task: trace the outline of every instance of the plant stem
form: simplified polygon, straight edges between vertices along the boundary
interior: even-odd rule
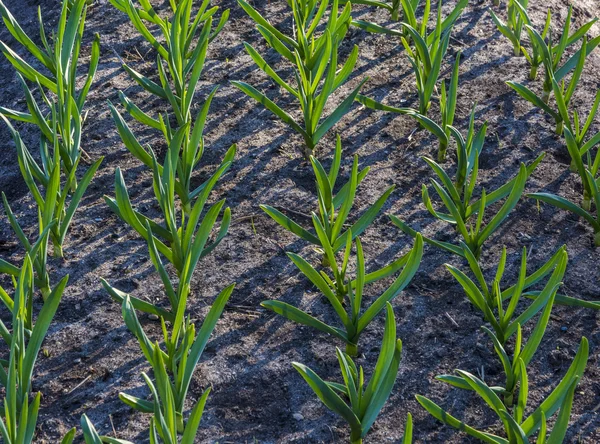
[[[500,2],[500,0],[493,0],[493,5],[495,6],[499,6]]]
[[[346,352],[349,356],[354,357],[358,356],[358,345],[356,344],[347,343],[346,346]]]
[[[310,137],[306,137],[304,138],[305,142],[305,146],[302,147],[301,150],[303,157],[308,161],[310,161],[310,157],[313,153],[314,150],[316,146],[317,145],[313,143],[311,138]]]
[[[562,135],[563,131],[563,122],[562,120],[558,122],[557,122],[556,126],[556,130],[555,131],[558,136]]]
[[[589,212],[591,209],[591,199],[589,193],[584,189],[583,195],[582,208],[585,210]]]
[[[176,412],[177,432],[181,434],[183,433],[185,428],[184,423],[183,416],[181,413],[177,412]]]
[[[520,45],[515,45],[513,48],[514,52],[514,56],[519,57],[523,54],[521,54]]]
[[[577,167],[574,160],[571,160],[571,162],[569,168],[570,172],[577,172]]]
[[[514,394],[513,392],[509,392],[504,395],[504,403],[507,408],[508,408],[512,407],[514,399]]]
[[[537,76],[538,67],[536,65],[532,65],[530,70],[529,77],[530,80],[536,80]]]
[[[544,89],[542,93],[542,98],[541,96],[542,101],[546,104],[548,104],[550,95],[550,91],[545,88]]]
[[[439,145],[438,156],[438,162],[445,162],[446,160],[447,144],[441,141],[440,141]]]
[[[350,444],[362,444],[363,441],[361,435],[362,435],[361,430],[356,430],[356,429],[351,431],[350,440]]]
[[[46,301],[49,296],[51,292],[50,288],[48,287],[44,287],[40,289],[40,290],[42,294],[43,301]]]
[[[64,256],[62,245],[58,244],[57,242],[53,242],[53,257],[58,258],[63,258]]]
[[[600,232],[596,232],[594,235],[594,244],[596,247],[600,246]]]
[[[191,203],[192,202],[188,200],[187,202],[183,203],[183,210],[186,215],[189,215],[192,209]]]

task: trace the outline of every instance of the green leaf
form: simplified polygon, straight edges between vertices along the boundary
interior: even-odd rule
[[[332,389],[328,384],[324,381],[313,371],[308,367],[302,364],[296,362],[292,362],[293,367],[296,369],[309,385],[322,402],[331,410],[344,418],[350,425],[353,430],[357,429],[360,430],[361,426],[360,421],[352,410],[348,406]]]
[[[508,81],[507,85],[516,91],[521,97],[530,102],[535,106],[541,109],[558,121],[560,120],[560,115],[553,110],[528,88],[516,82]]]
[[[501,437],[484,432],[479,431],[459,420],[448,413],[436,404],[427,398],[420,395],[416,395],[416,399],[421,405],[426,410],[433,416],[440,421],[458,430],[465,432],[470,435],[487,443],[494,444],[509,444],[509,441]]]
[[[368,210],[363,213],[360,217],[349,229],[351,231],[353,239],[362,234],[366,228],[368,228],[377,216],[391,194],[395,190],[395,185],[391,185],[384,193]],[[333,246],[334,251],[338,251],[342,246],[341,239],[345,238],[346,231],[338,237]]]
[[[388,289],[379,297],[372,304],[364,313],[360,318],[358,322],[357,333],[363,331],[366,327],[378,313],[408,285],[419,268],[423,252],[423,240],[421,234],[416,235],[415,242],[405,267],[398,277]]]
[[[306,137],[306,131],[287,113],[267,97],[250,85],[246,83],[238,81],[232,81],[231,83],[243,92],[264,106],[288,125],[297,132]],[[244,0],[237,0],[240,1]]]
[[[332,127],[349,111],[362,86],[368,81],[368,78],[364,78],[359,84],[338,106],[317,128],[315,132],[312,136],[312,142],[316,145],[319,141],[327,132]]]
[[[209,312],[205,318],[189,353],[182,378],[182,385],[180,391],[181,400],[184,400],[192,378],[193,373],[216,324],[222,313],[233,291],[235,283],[226,288],[218,295]]]
[[[342,340],[348,343],[348,338],[345,332],[337,328],[332,327],[326,324],[303,311],[287,303],[279,301],[262,301],[261,306],[278,314],[292,321],[311,327],[329,334]]]
[[[285,228],[289,231],[303,239],[316,245],[321,245],[320,240],[314,235],[303,228],[291,219],[286,216],[278,210],[268,205],[260,205],[260,208],[279,224]]]
[[[589,213],[566,199],[556,195],[548,193],[543,193],[532,193],[525,196],[545,202],[557,207],[571,212],[585,219],[593,227],[595,232],[600,232],[600,223]]]
[[[119,399],[126,404],[134,409],[143,413],[154,413],[154,403],[125,393],[119,393]]]
[[[128,296],[131,304],[135,309],[149,314],[153,314],[162,318],[169,322],[174,322],[174,314],[150,303],[127,294],[113,287],[105,280],[101,278],[101,282],[104,288],[114,300],[120,304],[122,304],[125,298]]]

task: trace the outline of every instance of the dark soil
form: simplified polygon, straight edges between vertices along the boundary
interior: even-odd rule
[[[327,378],[340,380],[334,349],[335,340],[264,311],[259,305],[264,299],[280,299],[328,317],[330,311],[285,255],[286,251],[298,252],[316,262],[317,253],[272,222],[258,207],[261,202],[309,214],[316,206],[312,171],[299,154],[300,138],[228,83],[232,80],[245,80],[277,98],[280,94],[245,53],[242,42],[247,40],[276,61],[249,19],[233,0],[214,2],[232,10],[231,19],[212,45],[198,96],[199,102],[215,84],[221,85],[212,107],[206,137],[208,149],[197,175],[198,182],[213,170],[233,142],[238,144],[237,159],[214,193],[214,200],[226,197],[234,218],[228,237],[200,266],[194,277],[190,313],[201,321],[218,292],[233,281],[238,285],[196,372],[190,396],[195,399],[208,386],[213,386],[197,442],[344,442],[348,436],[346,425],[321,404],[291,365],[292,360],[305,363]],[[92,158],[106,157],[77,212],[66,247],[66,259],[50,261],[53,280],[69,273],[70,283],[46,340],[34,374],[34,389],[43,391],[37,443],[57,442],[86,412],[101,433],[147,443],[148,416],[135,413],[118,399],[119,391],[148,396],[140,372],[149,370],[136,342],[123,323],[119,307],[100,286],[101,277],[136,296],[154,300],[163,299],[161,284],[148,258],[145,242],[110,212],[101,197],[113,194],[114,168],[121,167],[135,206],[147,214],[157,216],[151,189],[151,173],[123,147],[105,102],[117,102],[119,89],[139,103],[149,99],[120,68],[117,55],[144,73],[153,73],[154,53],[123,15],[106,0],[98,0],[89,8],[86,50],[94,33],[101,34],[102,52],[97,80],[90,96],[83,145]],[[494,416],[474,394],[449,387],[433,377],[459,368],[475,373],[483,371],[489,384],[503,379],[502,370],[479,326],[483,323],[443,265],[446,261],[465,269],[461,260],[427,246],[420,269],[410,286],[394,301],[399,337],[404,341],[404,353],[395,389],[369,435],[367,442],[400,442],[407,412],[413,412],[416,442],[472,442],[465,436],[431,418],[414,399],[415,393],[428,396],[471,425],[495,430]],[[457,51],[462,51],[457,126],[465,131],[471,106],[476,103],[476,121],[490,124],[481,164],[481,182],[491,190],[516,175],[519,162],[529,162],[544,150],[547,156],[528,182],[527,191],[550,190],[577,201],[582,191],[579,179],[568,171],[569,156],[551,121],[505,86],[507,80],[527,82],[528,67],[525,59],[513,57],[510,43],[496,31],[487,10],[492,1],[473,0],[456,25],[443,75],[446,79]],[[406,117],[375,112],[356,106],[335,128],[342,136],[345,156],[343,175],[347,178],[353,153],[372,170],[360,187],[353,219],[392,184],[398,185],[385,208],[429,236],[452,240],[448,227],[433,221],[421,203],[420,190],[432,173],[420,157],[434,154],[438,143]],[[567,244],[570,259],[563,292],[588,300],[600,300],[600,252],[591,245],[592,229],[573,216],[544,204],[540,213],[533,202],[524,197],[509,219],[487,243],[482,261],[492,273],[504,244],[508,250],[507,278],[515,279],[522,246],[528,247],[530,271],[541,265],[562,245]],[[593,310],[556,307],[542,344],[529,369],[532,408],[561,380],[584,334],[590,341],[590,362],[577,390],[567,442],[600,443],[600,317]],[[352,29],[342,51],[357,43],[362,50],[358,68],[343,92],[369,76],[364,93],[400,107],[415,104],[416,98],[410,67],[398,41]],[[14,147],[7,129],[1,124],[0,185],[24,227],[35,227],[35,208],[19,173]],[[409,249],[413,242],[382,216],[362,237],[371,270],[384,265]],[[61,6],[57,0],[4,0],[29,35],[37,35],[36,9],[40,3],[44,17],[54,26]],[[591,55],[574,102],[586,113],[600,84],[600,52]],[[2,106],[25,110],[23,94],[11,65],[1,59]],[[363,336],[361,363],[369,375],[378,353],[384,318],[380,315]],[[23,255],[4,216],[0,222],[0,246],[3,258],[18,263]],[[285,1],[255,3],[272,22],[289,29],[291,17]],[[560,24],[566,17],[567,1],[549,0],[529,7],[537,24],[542,22],[548,6]],[[597,0],[574,1],[574,20],[578,27],[600,13]],[[160,136],[133,124],[142,141],[162,150]],[[385,24],[386,14],[357,6],[357,17]],[[328,164],[335,136],[332,130],[321,145],[320,157]],[[37,134],[28,126],[18,126],[32,151],[37,145]],[[368,296],[378,296],[389,282],[370,286]],[[147,330],[156,335],[159,327],[155,321],[143,317]],[[0,39],[12,43],[9,33],[1,26]],[[591,35],[600,33],[596,24]]]

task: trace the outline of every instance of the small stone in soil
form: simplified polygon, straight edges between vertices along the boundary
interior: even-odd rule
[[[155,321],[159,319],[159,316],[155,314],[151,314],[147,317],[149,317],[149,319]]]
[[[304,420],[304,418],[302,414],[298,413],[294,413],[293,416],[294,419],[298,421],[300,421]]]
[[[561,329],[562,332],[566,332],[568,329],[568,327],[566,326],[562,326]]]

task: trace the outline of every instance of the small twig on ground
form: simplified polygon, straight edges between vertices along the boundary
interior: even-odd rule
[[[70,394],[78,388],[80,387],[88,381],[91,377],[91,375],[88,375],[86,378],[73,388],[67,393],[67,395]]]
[[[448,318],[454,325],[454,326],[459,327],[459,325],[452,317],[448,312],[445,312],[445,314]]]

